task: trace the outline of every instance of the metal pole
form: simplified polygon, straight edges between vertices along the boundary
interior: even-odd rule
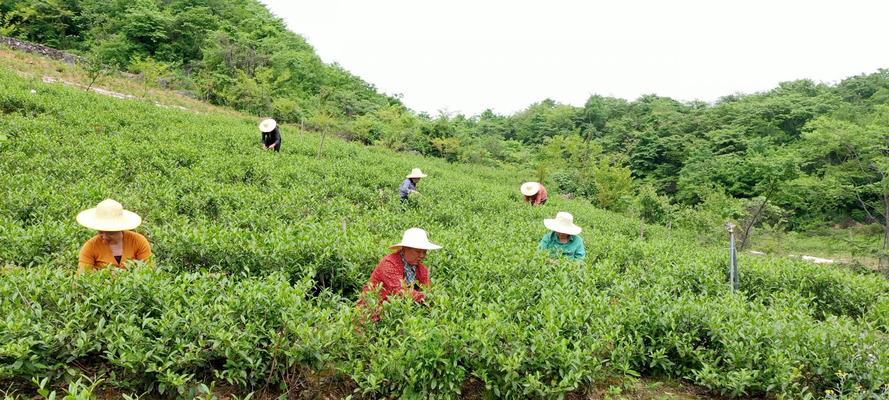
[[[730,264],[729,271],[730,285],[733,292],[737,291],[739,287],[739,276],[738,272],[736,251],[734,231],[735,225],[729,222],[726,226],[730,236]]]

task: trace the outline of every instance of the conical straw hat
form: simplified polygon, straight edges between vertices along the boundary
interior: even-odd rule
[[[404,232],[402,241],[389,247],[392,251],[398,251],[403,247],[428,250],[434,250],[441,249],[442,247],[429,241],[427,233],[425,230],[418,228],[410,228]]]
[[[520,192],[525,196],[532,196],[537,194],[540,190],[541,184],[537,182],[526,182],[521,185]]]
[[[79,213],[76,218],[77,222],[83,226],[92,229],[100,231],[123,231],[133,229],[141,224],[142,218],[138,215],[130,211],[124,209],[120,203],[111,199],[106,199],[101,202],[94,208],[88,209]]]
[[[259,130],[262,132],[270,132],[274,130],[276,128],[277,124],[275,120],[268,118],[270,119],[265,119],[260,122],[259,126]]]
[[[408,178],[424,178],[428,176],[422,172],[420,168],[413,168],[410,174],[405,177]]]
[[[573,218],[572,214],[565,212],[558,212],[554,219],[544,219],[544,225],[549,229],[556,232],[574,235],[580,234],[583,229],[573,223]]]

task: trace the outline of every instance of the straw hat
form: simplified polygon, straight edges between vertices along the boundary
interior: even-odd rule
[[[525,196],[532,196],[538,193],[540,189],[541,184],[537,182],[526,182],[521,185],[520,192]]]
[[[389,247],[390,250],[397,252],[403,247],[407,247],[416,249],[433,250],[441,249],[442,247],[429,241],[426,230],[418,228],[410,228],[404,232],[402,241]]]
[[[270,119],[265,119],[260,122],[259,126],[259,130],[262,132],[270,132],[274,130],[276,128],[277,124],[275,120],[268,118]]]
[[[410,174],[405,177],[408,178],[424,178],[428,176],[422,172],[420,168],[413,168]]]
[[[544,219],[544,225],[549,229],[556,232],[572,235],[580,234],[583,229],[573,223],[573,218],[572,214],[565,212],[558,212],[555,219]]]
[[[101,202],[94,208],[88,209],[79,213],[76,218],[77,222],[83,226],[92,229],[100,231],[121,231],[133,229],[141,224],[142,218],[138,215],[130,211],[124,209],[120,203],[111,199],[106,199]]]

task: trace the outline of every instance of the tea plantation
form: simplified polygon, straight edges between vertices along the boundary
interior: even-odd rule
[[[741,257],[741,293],[732,294],[726,282],[727,250],[703,246],[684,232],[651,225],[640,240],[638,221],[592,207],[588,202],[553,196],[547,205],[535,208],[523,205],[517,187],[531,176],[518,170],[453,164],[327,138],[319,158],[319,135],[284,126],[281,154],[261,150],[255,118],[171,110],[135,100],[119,100],[61,86],[37,83],[0,70],[0,380],[7,386],[35,392],[34,379],[63,383],[79,374],[102,374],[105,383],[128,393],[190,397],[213,385],[229,385],[242,394],[270,388],[281,390],[337,376],[361,398],[459,398],[470,381],[483,382],[484,394],[493,398],[559,397],[601,384],[649,376],[678,378],[726,396],[883,398],[889,394],[889,284],[883,277],[785,259]],[[445,247],[427,258],[434,284],[425,307],[398,300],[385,306],[380,323],[364,322],[355,300],[375,265],[406,228],[414,226],[429,230],[431,240]],[[152,242],[157,267],[75,276],[77,251],[93,233],[75,224],[74,215],[110,196],[145,218],[138,230]],[[571,211],[584,232],[588,255],[585,262],[549,261],[535,250],[546,219],[559,211]],[[420,185],[422,196],[405,205],[395,189],[412,166],[430,174]]]

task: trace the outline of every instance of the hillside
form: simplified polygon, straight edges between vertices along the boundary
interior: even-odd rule
[[[586,198],[600,208],[643,217],[649,222],[698,230],[702,237],[710,236],[714,227],[729,219],[744,227],[743,245],[776,254],[809,254],[838,259],[856,266],[874,267],[889,275],[889,187],[884,133],[889,127],[889,69],[880,69],[833,82],[817,82],[801,77],[760,93],[728,93],[713,103],[680,101],[652,94],[629,100],[592,94],[583,105],[568,105],[545,98],[512,115],[499,115],[489,110],[477,115],[428,115],[410,110],[397,95],[388,95],[335,63],[325,64],[302,36],[288,30],[282,20],[256,0],[193,0],[116,2],[19,0],[0,2],[0,35],[37,42],[81,55],[90,69],[117,75],[116,71],[131,73],[151,89],[166,88],[204,102],[258,116],[268,116],[315,131],[327,131],[358,142],[443,158],[449,161],[492,166],[508,165],[534,168],[534,178],[566,194]],[[656,212],[640,211],[640,202],[657,207]]]
[[[249,392],[339,396],[422,398],[487,396],[501,398],[579,396],[619,392],[642,376],[680,379],[719,394],[736,397],[838,393],[852,396],[885,395],[889,378],[889,284],[884,278],[786,259],[741,257],[741,293],[728,292],[725,248],[700,244],[697,233],[650,224],[640,239],[640,221],[594,207],[588,201],[555,195],[545,207],[524,207],[516,188],[533,173],[516,168],[458,164],[327,138],[319,155],[320,134],[285,124],[282,153],[272,154],[259,149],[255,118],[234,113],[172,109],[137,99],[124,100],[22,77],[4,68],[0,72],[0,238],[0,380],[23,394],[38,390],[32,379],[75,383],[82,374],[120,392],[191,396],[222,388],[241,397]],[[379,323],[363,323],[357,293],[386,249],[410,226],[423,227],[444,249],[429,256],[433,284],[427,308],[397,301],[387,305]],[[74,276],[77,250],[93,233],[76,225],[75,214],[110,196],[145,217],[139,231],[151,239],[158,268]],[[545,230],[541,222],[559,211],[571,211],[583,228],[588,254],[586,262],[549,261],[535,249]],[[412,166],[427,171],[418,201],[404,205],[394,190]],[[87,392],[84,378],[69,391]]]
[[[297,122],[319,113],[340,117],[352,117],[400,103],[396,99],[379,93],[374,87],[335,64],[325,64],[304,38],[286,29],[284,22],[256,0],[198,0],[109,2],[97,1],[62,1],[48,2],[24,0],[0,3],[0,34],[30,41],[82,55],[92,63],[111,69],[149,75],[155,78],[153,83],[188,91],[213,104],[227,106],[257,115],[275,115],[278,120]]]

